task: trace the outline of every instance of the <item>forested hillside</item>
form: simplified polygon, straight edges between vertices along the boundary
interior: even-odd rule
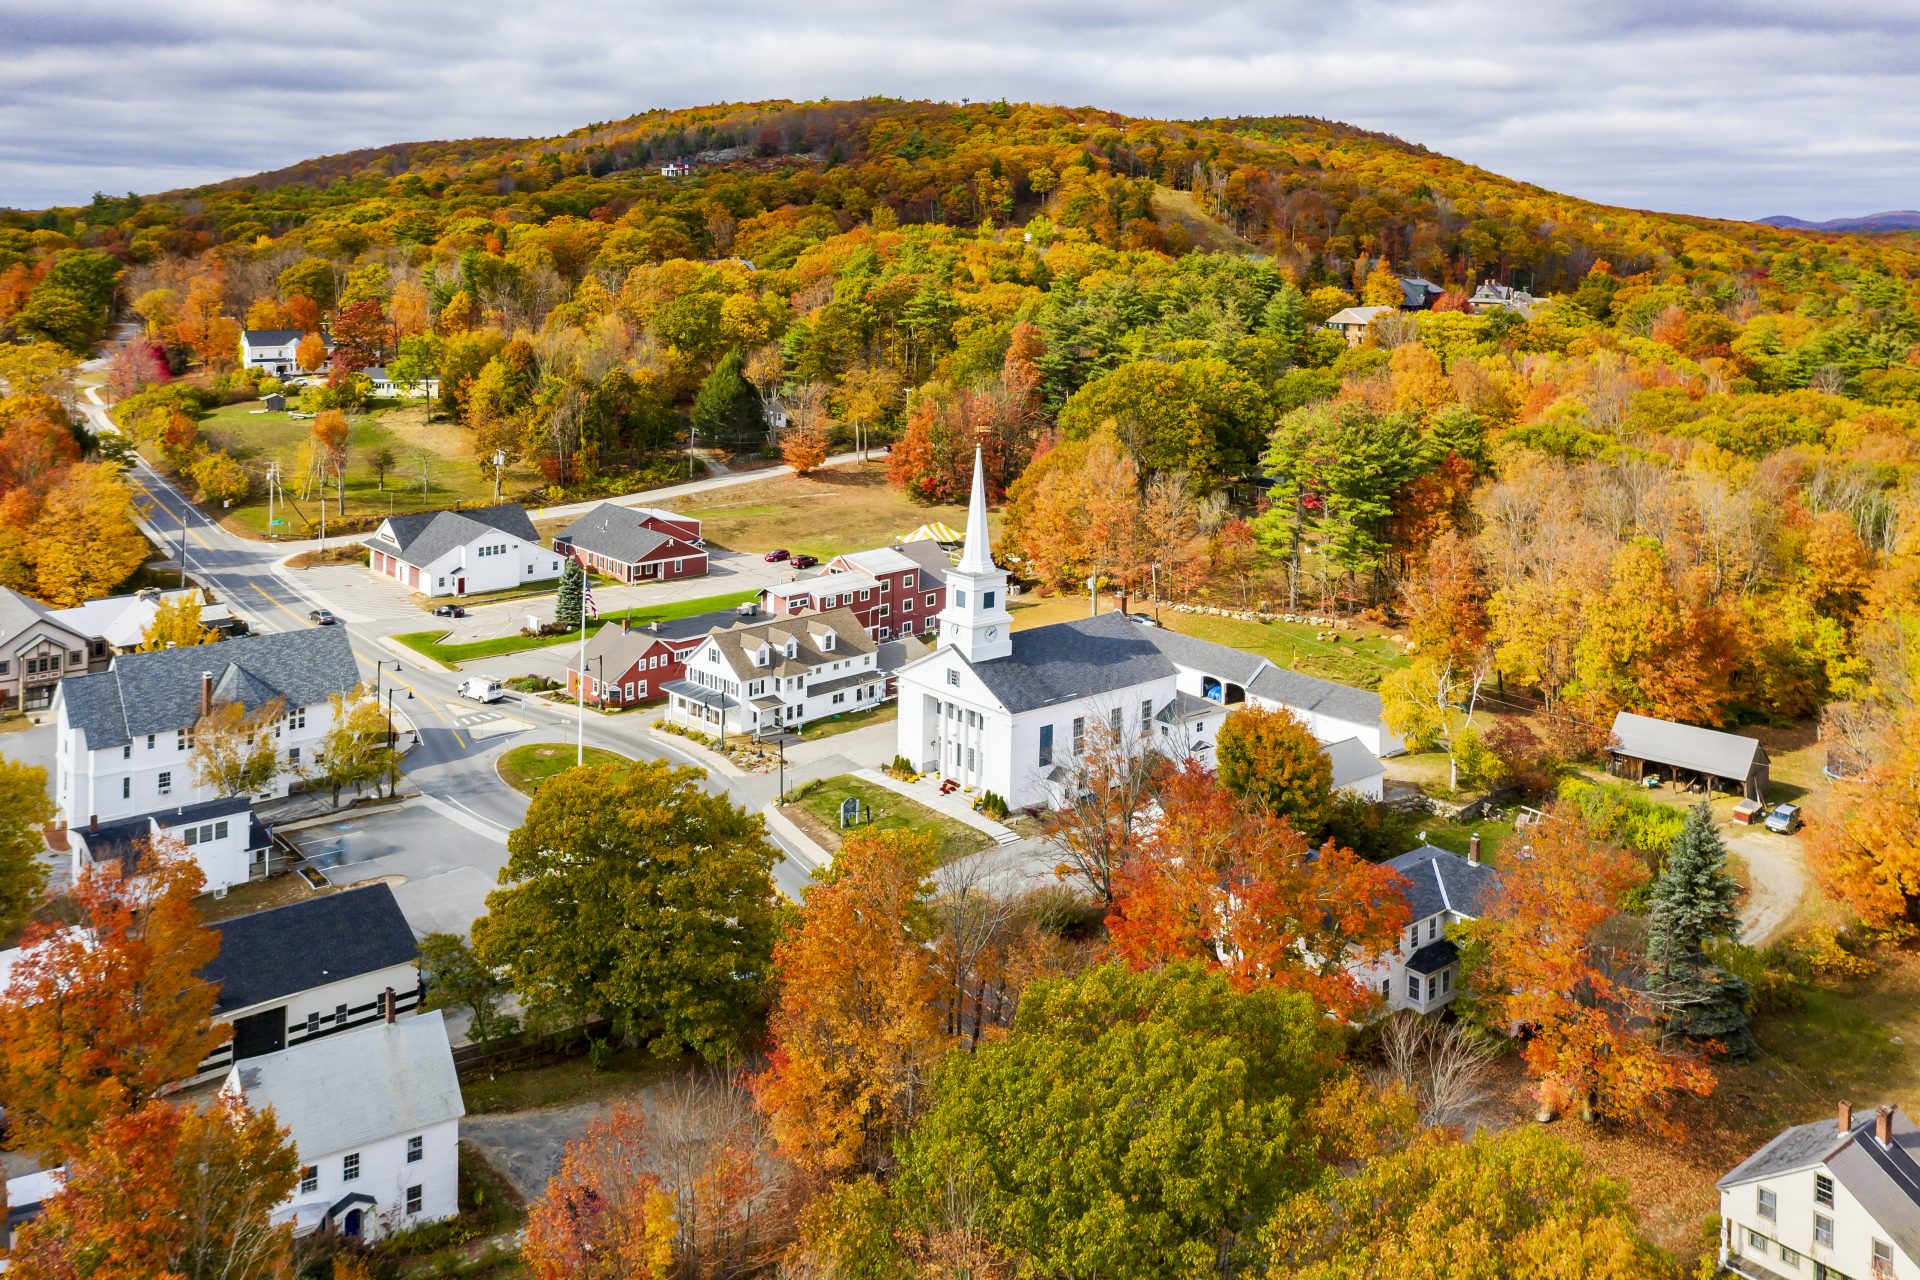
[[[402,379],[434,376],[480,457],[504,450],[563,492],[616,484],[683,442],[685,418],[708,443],[818,457],[830,437],[892,439],[895,482],[927,500],[957,497],[975,444],[984,447],[1024,573],[1048,587],[1084,579],[1220,602],[1371,616],[1412,631],[1434,681],[1477,670],[1530,697],[1580,747],[1622,706],[1709,724],[1803,717],[1840,703],[1835,742],[1859,770],[1877,768],[1903,719],[1912,733],[1920,553],[1920,319],[1913,308],[1920,236],[1817,233],[1608,208],[1490,174],[1393,138],[1315,119],[1135,120],[1085,108],[875,101],[728,105],[644,115],[546,140],[421,143],[327,158],[207,188],[0,217],[0,320],[14,336],[85,350],[104,335],[111,306],[140,318],[154,347],[118,370],[122,391],[185,375],[123,406],[123,420],[193,469],[195,413],[231,388],[239,328],[329,329],[346,350],[313,407],[355,407],[354,368],[384,362]],[[1431,310],[1385,316],[1352,348],[1319,322],[1354,303],[1398,304],[1401,276],[1422,276],[1447,290]],[[1488,278],[1545,298],[1529,312],[1465,310],[1464,297]],[[1883,867],[1889,838],[1865,818],[1836,855]],[[1905,911],[1908,882],[1888,872],[1875,909]]]

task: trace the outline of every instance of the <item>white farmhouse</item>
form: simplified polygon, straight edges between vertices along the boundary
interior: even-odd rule
[[[1090,727],[1104,724],[1130,738],[1150,738],[1162,752],[1206,757],[1227,714],[1239,705],[1289,709],[1324,743],[1356,739],[1377,758],[1404,750],[1404,743],[1383,726],[1379,695],[1281,669],[1264,658],[1153,626],[1118,612],[1013,633],[1007,605],[1007,575],[992,560],[982,467],[977,456],[963,556],[946,575],[947,599],[938,619],[938,648],[898,669],[898,753],[919,768],[977,792],[992,791],[1016,808],[1059,804],[1068,798],[1063,788],[1089,739]],[[1367,782],[1348,768],[1349,784]]]
[[[513,503],[480,508],[389,516],[366,541],[372,570],[426,596],[464,595],[497,592],[559,577],[562,557],[541,547],[535,527],[523,508]]]
[[[194,727],[216,705],[235,702],[253,711],[277,699],[285,711],[274,732],[280,770],[262,797],[286,795],[289,778],[314,760],[332,726],[331,694],[350,692],[360,682],[357,666],[345,628],[326,627],[242,637],[211,645],[117,655],[105,672],[62,680],[53,704],[57,730],[54,797],[59,816],[70,828],[160,812],[216,799],[214,788],[195,780],[192,751]]]
[[[1404,893],[1412,919],[1392,951],[1382,956],[1355,959],[1347,970],[1361,986],[1378,992],[1389,1009],[1410,1009],[1419,1013],[1433,1012],[1452,1002],[1458,990],[1458,949],[1445,934],[1449,926],[1478,918],[1498,883],[1498,872],[1481,861],[1479,837],[1472,836],[1467,857],[1426,844],[1384,863],[1408,881]]]
[[[250,796],[220,798],[71,830],[71,872],[77,879],[88,866],[116,860],[126,876],[139,873],[139,861],[154,844],[166,842],[178,845],[197,863],[205,879],[205,890],[221,897],[233,886],[267,876],[272,834],[253,814]]]
[[[1856,1120],[1849,1103],[1840,1102],[1835,1119],[1789,1127],[1719,1181],[1721,1230],[1719,1262],[1731,1272],[1757,1280],[1809,1277],[1818,1280],[1913,1280],[1920,1277],[1920,1133],[1900,1109],[1886,1105]]]
[[[239,341],[242,368],[263,369],[276,377],[323,372],[325,365],[318,369],[304,369],[298,364],[297,347],[305,336],[305,331],[297,329],[244,330]],[[333,346],[323,331],[322,336],[330,352]]]
[[[296,1236],[331,1227],[349,1238],[371,1239],[455,1215],[458,1211],[457,1135],[464,1106],[443,1016],[437,1011],[408,1019],[390,1021],[236,1064],[222,1088],[255,1109],[271,1108],[292,1139],[301,1173],[293,1198],[275,1215],[278,1221],[292,1220]]]
[[[878,647],[852,609],[843,606],[811,614],[717,629],[685,661],[685,678],[664,684],[669,719],[712,733],[758,734],[880,704],[886,698],[887,676],[878,665]]]

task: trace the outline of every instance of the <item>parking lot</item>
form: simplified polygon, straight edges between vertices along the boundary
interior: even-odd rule
[[[505,864],[508,828],[456,802],[423,796],[399,807],[360,818],[326,824],[287,834],[286,838],[331,884],[344,885],[380,880],[390,883],[401,909],[416,933],[443,932],[466,934],[473,919],[484,913],[486,893],[498,885],[498,873]]]

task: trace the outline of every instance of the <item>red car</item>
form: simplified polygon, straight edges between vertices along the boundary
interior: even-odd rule
[[[816,557],[804,554],[796,554],[791,557],[790,563],[793,568],[800,569],[805,569],[817,566],[819,562]]]
[[[782,562],[790,559],[790,552],[782,547],[769,551],[764,558],[766,562]]]

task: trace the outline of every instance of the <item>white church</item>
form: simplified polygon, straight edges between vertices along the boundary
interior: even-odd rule
[[[1280,669],[1264,658],[1141,623],[1118,611],[1013,633],[1007,605],[1007,575],[992,560],[981,460],[977,453],[962,559],[949,573],[936,649],[898,669],[898,752],[923,773],[937,775],[979,793],[993,791],[1014,808],[1057,806],[1069,796],[1065,784],[1093,726],[1104,723],[1125,734],[1148,738],[1168,754],[1208,756],[1225,715],[1241,706],[1289,709],[1301,718],[1335,762],[1335,783],[1378,797],[1378,759],[1404,750],[1406,744],[1384,727],[1378,694]]]

